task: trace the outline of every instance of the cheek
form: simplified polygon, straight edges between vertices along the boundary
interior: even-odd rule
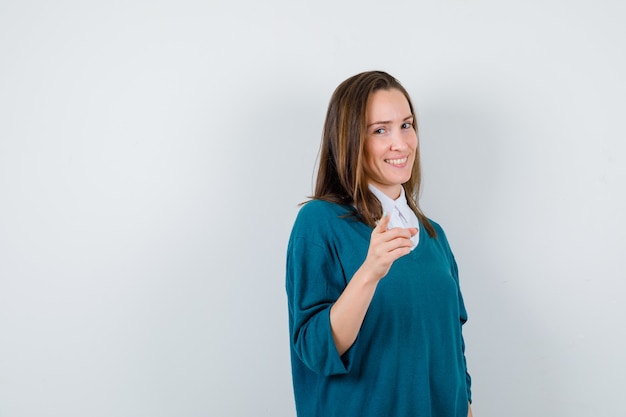
[[[369,160],[374,160],[380,157],[385,153],[386,149],[386,145],[381,141],[370,141],[364,150],[366,158],[371,159]]]
[[[376,150],[374,146],[370,143],[368,143],[364,148],[363,157],[366,164],[367,165],[371,164],[369,163],[374,160],[376,154]]]
[[[364,171],[368,176],[375,175],[374,173],[379,170],[379,155],[381,154],[380,150],[375,147],[370,145],[364,148],[363,159],[363,167]]]
[[[364,167],[365,171],[371,173],[374,168],[376,164],[375,158],[373,158],[371,153],[367,152],[369,153],[365,153],[364,158]]]

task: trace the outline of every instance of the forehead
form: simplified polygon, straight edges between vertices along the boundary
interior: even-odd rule
[[[366,117],[368,121],[383,120],[385,121],[397,119],[403,119],[412,114],[408,100],[400,90],[394,89],[383,90],[382,89],[374,92],[368,97],[366,109]]]

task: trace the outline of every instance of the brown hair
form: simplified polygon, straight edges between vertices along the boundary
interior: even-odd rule
[[[376,91],[383,90],[397,89],[406,97],[413,117],[413,127],[417,134],[417,124],[413,105],[408,93],[396,79],[387,73],[379,71],[362,72],[349,78],[340,84],[334,92],[329,104],[323,131],[322,141],[319,156],[319,166],[314,194],[311,198],[353,206],[359,218],[373,228],[377,220],[382,217],[382,207],[379,201],[369,189],[367,179],[364,174],[364,144],[366,137],[366,107],[369,96]],[[418,203],[421,181],[421,173],[418,143],[411,178],[403,184],[408,204],[415,213],[431,237],[435,237],[436,233],[433,226],[420,209]]]

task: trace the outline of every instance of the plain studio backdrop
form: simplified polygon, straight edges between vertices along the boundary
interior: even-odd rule
[[[626,53],[625,5],[619,1],[312,1],[1,1],[0,8],[0,417],[87,416],[294,416],[289,356],[284,271],[286,242],[300,202],[310,195],[326,106],[334,88],[346,78],[364,70],[382,69],[396,76],[409,91],[417,107],[424,176],[422,203],[425,212],[444,226],[456,256],[470,318],[465,333],[477,417],[582,416],[622,416],[626,368],[626,226]]]

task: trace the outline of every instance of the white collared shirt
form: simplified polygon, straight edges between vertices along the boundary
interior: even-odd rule
[[[412,250],[419,244],[419,222],[417,216],[409,206],[405,195],[405,191],[403,187],[401,187],[401,193],[397,200],[392,199],[369,183],[369,189],[378,199],[382,205],[383,213],[390,213],[390,220],[388,225],[388,229],[399,227],[400,228],[416,228],[418,231],[411,239],[415,245],[410,249]]]

